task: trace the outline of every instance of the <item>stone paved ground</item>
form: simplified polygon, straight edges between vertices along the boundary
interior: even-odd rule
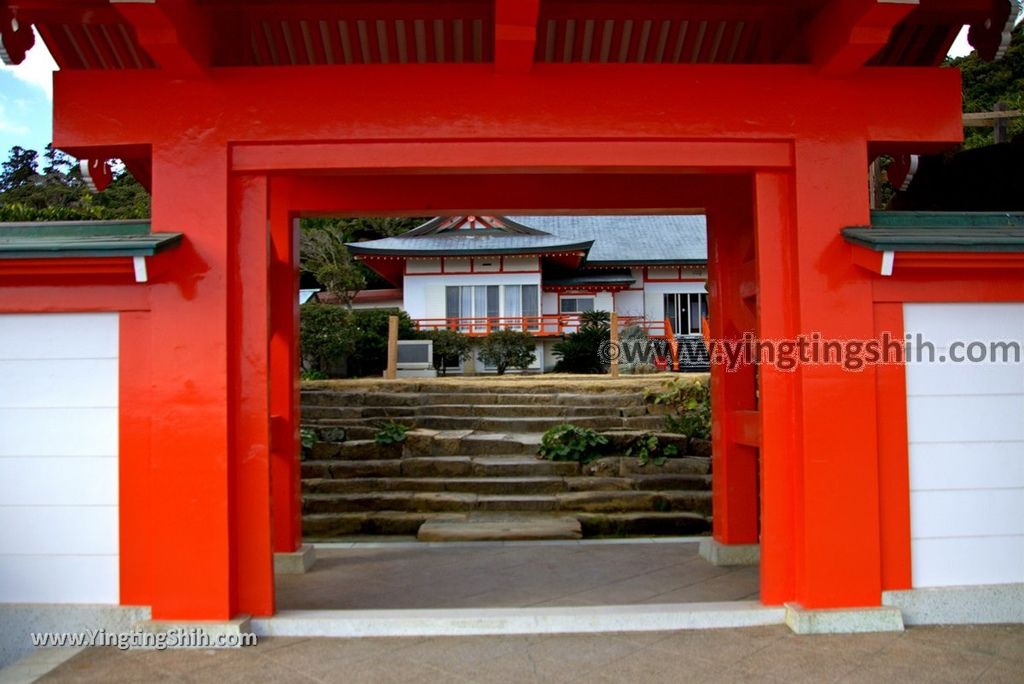
[[[757,567],[723,568],[710,565],[699,557],[697,542],[675,542],[630,543],[538,543],[410,544],[359,546],[345,549],[318,549],[316,566],[306,575],[280,575],[277,579],[277,601],[280,610],[315,609],[400,609],[610,605],[757,600],[759,584]]]
[[[47,682],[216,682],[335,682],[380,684],[434,682],[585,682],[589,684],[668,682],[863,682],[873,684],[893,682],[1014,683],[1024,682],[1024,625],[965,627],[920,627],[898,634],[797,637],[784,627],[708,631],[583,635],[388,639],[268,639],[256,647],[232,651],[121,652],[111,649],[89,649],[40,680]]]

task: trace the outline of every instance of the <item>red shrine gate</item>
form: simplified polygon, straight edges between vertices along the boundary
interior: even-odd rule
[[[43,279],[0,287],[0,311],[120,311],[120,602],[151,607],[160,619],[219,619],[274,613],[272,553],[295,551],[300,543],[296,334],[297,217],[321,215],[420,215],[706,211],[709,220],[710,323],[715,338],[791,339],[813,332],[838,340],[869,339],[885,329],[901,333],[903,300],[1024,301],[1024,286],[1011,270],[957,272],[955,292],[930,289],[934,271],[884,281],[861,265],[839,230],[870,223],[865,171],[876,154],[938,150],[962,138],[959,74],[937,66],[963,22],[977,25],[975,41],[994,55],[1000,43],[982,28],[999,21],[1008,2],[991,0],[807,0],[799,2],[593,3],[582,0],[464,0],[460,2],[313,3],[159,0],[152,2],[10,0],[0,3],[0,18],[34,24],[62,68],[55,76],[55,145],[84,160],[119,158],[153,191],[152,233],[182,232],[181,246],[154,259],[146,283],[86,268],[60,273],[60,286]],[[736,372],[714,369],[714,538],[720,546],[761,544],[761,602],[820,608],[879,606],[883,590],[911,588],[905,392],[901,369],[806,366],[792,372],[746,364]],[[24,34],[4,29],[8,53]]]

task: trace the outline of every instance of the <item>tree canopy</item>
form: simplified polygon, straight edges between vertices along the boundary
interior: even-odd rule
[[[90,192],[84,183],[76,160],[48,144],[41,158],[38,151],[15,146],[9,152],[7,160],[0,165],[0,221],[110,220],[147,218],[150,213],[149,193],[122,167],[116,168],[113,181],[106,191],[97,195]]]
[[[1024,22],[1014,28],[1012,42],[1005,57],[997,62],[986,62],[973,53],[964,57],[948,60],[947,64],[961,69],[963,80],[964,112],[991,112],[999,101],[1005,103],[1010,110],[1024,111]],[[967,149],[993,144],[993,133],[991,128],[966,128],[964,145]],[[1009,122],[1009,134],[1011,138],[1024,132],[1024,118],[1017,117]]]

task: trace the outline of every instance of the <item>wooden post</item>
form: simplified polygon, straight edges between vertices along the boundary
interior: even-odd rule
[[[611,354],[609,371],[611,377],[619,377],[619,350],[618,348],[619,342],[618,315],[615,311],[610,313],[610,350]]]
[[[389,316],[387,355],[387,366],[385,376],[386,379],[392,380],[397,378],[398,333],[399,321],[398,316]]]
[[[1008,131],[1008,118],[997,117],[994,122],[994,143],[997,144],[1008,142],[1009,138]],[[1004,102],[997,102],[994,106],[994,112],[999,113],[1008,111],[1008,105]]]

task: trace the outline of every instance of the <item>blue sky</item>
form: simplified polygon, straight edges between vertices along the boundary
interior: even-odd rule
[[[52,92],[51,75],[56,66],[41,40],[37,38],[36,46],[30,51],[24,63],[15,67],[8,67],[0,64],[0,154],[6,159],[8,149],[15,145],[35,149],[41,153],[52,137]]]
[[[8,67],[0,64],[0,157],[6,158],[8,150],[15,145],[35,149],[41,153],[52,137],[52,91],[51,74],[56,67],[41,40],[37,38],[36,45],[30,52],[24,63],[15,67]],[[966,43],[966,30],[961,33],[950,54],[955,55],[968,54],[972,48]]]

